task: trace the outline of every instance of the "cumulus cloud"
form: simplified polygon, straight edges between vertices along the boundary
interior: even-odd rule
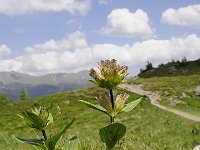
[[[162,13],[162,16],[161,21],[164,23],[175,25],[185,26],[189,26],[197,28],[200,28],[200,5],[191,5],[186,7],[182,7],[178,9],[176,9],[170,8],[166,10]]]
[[[150,27],[149,22],[148,14],[141,9],[137,9],[136,12],[130,12],[128,9],[124,8],[122,9],[115,9],[109,14],[107,18],[107,22],[106,26],[102,28],[101,32],[105,33],[103,34],[122,36],[143,36],[141,37],[149,36],[153,34],[153,29]]]
[[[88,54],[92,53],[87,51],[88,45],[84,34],[78,31],[75,32],[70,34],[69,35],[69,36],[61,40],[56,40],[52,39],[43,43],[33,45],[32,47],[28,47],[24,49],[25,55],[24,57],[20,58],[24,65],[21,69],[22,71],[25,70],[32,74],[33,70],[36,74],[55,72],[69,72],[67,71],[73,72],[80,71],[81,69],[82,64],[85,65],[85,63],[91,58],[86,56],[86,55],[88,55],[83,53],[88,53]]]
[[[84,15],[88,12],[89,8],[90,10],[91,0],[0,0],[0,13],[10,16],[21,15],[28,13],[37,12],[37,11],[44,12],[51,12],[66,11],[72,14],[79,14]]]
[[[51,39],[50,40],[43,43],[33,45],[32,47],[28,47],[23,50],[27,52],[31,52],[35,53],[35,51],[41,52],[54,51],[58,51],[62,52],[66,50],[82,49],[83,48],[87,47],[87,42],[85,38],[85,35],[79,31],[75,31],[77,32],[72,33],[67,37],[61,40],[57,40]]]
[[[11,51],[9,47],[7,45],[3,44],[1,45],[0,46],[0,56],[5,55],[7,55],[11,53]]]
[[[164,40],[157,40],[153,39],[135,43],[131,44],[121,45],[123,46],[112,44],[96,44],[92,45],[88,44],[85,35],[78,31],[71,34],[67,37],[61,40],[50,40],[46,42],[40,44],[36,44],[26,49],[23,54],[12,59],[5,59],[0,61],[0,71],[9,71],[13,70],[37,75],[42,74],[56,72],[75,72],[80,71],[84,69],[89,69],[95,66],[97,62],[103,59],[112,59],[114,58],[118,60],[120,64],[125,64],[129,66],[129,73],[135,73],[139,72],[139,69],[144,67],[147,61],[149,61],[156,65],[167,62],[173,60],[171,59],[179,60],[183,57],[186,56],[188,60],[198,59],[200,56],[200,37],[194,34],[189,35],[182,37],[176,38],[174,37],[170,39]]]
[[[0,71],[19,71],[21,68],[23,64],[21,63],[23,62],[20,62],[14,59],[13,60],[9,59],[7,60],[0,60]]]

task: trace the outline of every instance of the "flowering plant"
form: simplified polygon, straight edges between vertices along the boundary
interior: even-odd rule
[[[121,138],[125,135],[126,131],[126,127],[123,123],[114,122],[114,119],[118,113],[131,111],[141,100],[141,98],[139,99],[126,104],[125,103],[129,96],[127,93],[119,94],[113,94],[113,89],[117,87],[123,80],[128,74],[127,72],[129,67],[125,66],[121,66],[117,64],[117,60],[113,59],[111,60],[104,60],[106,61],[101,60],[98,64],[98,68],[97,70],[93,69],[91,69],[89,75],[95,80],[91,80],[89,81],[99,87],[107,89],[108,91],[98,95],[97,100],[99,104],[96,105],[83,100],[79,100],[79,101],[84,103],[85,104],[89,107],[97,110],[102,112],[106,114],[110,117],[110,122],[112,123],[105,127],[104,127],[99,130],[99,134],[101,139],[101,141],[105,143],[108,150],[111,150]]]
[[[102,88],[111,89],[115,88],[115,87],[121,83],[124,78],[128,75],[127,73],[128,67],[126,66],[121,66],[117,65],[117,61],[114,59],[110,60],[112,61],[108,60],[104,60],[106,61],[101,60],[98,64],[98,70],[96,70],[92,68],[89,73],[90,75],[94,80],[90,80],[90,82]]]
[[[53,118],[51,114],[48,110],[47,108],[41,106],[38,108],[35,107],[31,112],[24,110],[21,115],[18,115],[22,118],[23,118],[27,126],[28,126],[37,130],[39,130],[41,131],[43,136],[42,138],[32,139],[28,139],[17,137],[15,138],[19,141],[23,143],[29,144],[40,147],[41,149],[46,150],[54,150],[56,145],[56,144],[60,138],[66,131],[74,122],[74,119],[71,120],[69,124],[65,125],[64,128],[59,131],[58,132],[47,137],[45,129],[50,123],[53,123]]]

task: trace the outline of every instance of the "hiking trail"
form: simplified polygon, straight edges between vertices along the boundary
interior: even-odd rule
[[[182,117],[193,121],[200,122],[200,116],[194,115],[193,115],[189,113],[174,109],[170,108],[169,108],[158,103],[158,101],[160,98],[161,97],[159,93],[157,92],[153,92],[144,90],[142,85],[140,84],[132,84],[134,85],[124,83],[124,84],[119,85],[120,88],[124,89],[137,94],[148,97],[150,100],[151,104],[161,109],[166,110],[166,111],[171,112]]]

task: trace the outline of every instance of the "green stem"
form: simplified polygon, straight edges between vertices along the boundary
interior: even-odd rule
[[[110,95],[111,99],[112,109],[114,109],[114,102],[113,93],[112,89],[108,90],[110,91]]]
[[[108,90],[110,91],[110,95],[112,107],[112,110],[114,110],[114,103],[113,90],[112,89]],[[114,122],[114,117],[110,116],[110,121],[111,123]]]
[[[45,129],[41,130],[45,141],[47,140],[47,136],[45,130],[43,130]]]
[[[111,117],[110,115],[110,122],[113,123],[114,121],[114,117]]]

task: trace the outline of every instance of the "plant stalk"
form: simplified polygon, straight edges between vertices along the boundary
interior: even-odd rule
[[[112,89],[108,90],[110,91],[110,95],[112,107],[113,110],[114,108],[114,103],[113,90]],[[114,117],[110,117],[110,121],[111,123],[114,122]]]
[[[110,89],[110,95],[111,99],[112,109],[114,109],[114,104],[113,91],[114,90]]]
[[[45,129],[41,130],[45,141],[47,140],[47,136],[45,130],[43,130]]]
[[[114,121],[114,117],[111,117],[110,115],[110,122],[113,123]]]

